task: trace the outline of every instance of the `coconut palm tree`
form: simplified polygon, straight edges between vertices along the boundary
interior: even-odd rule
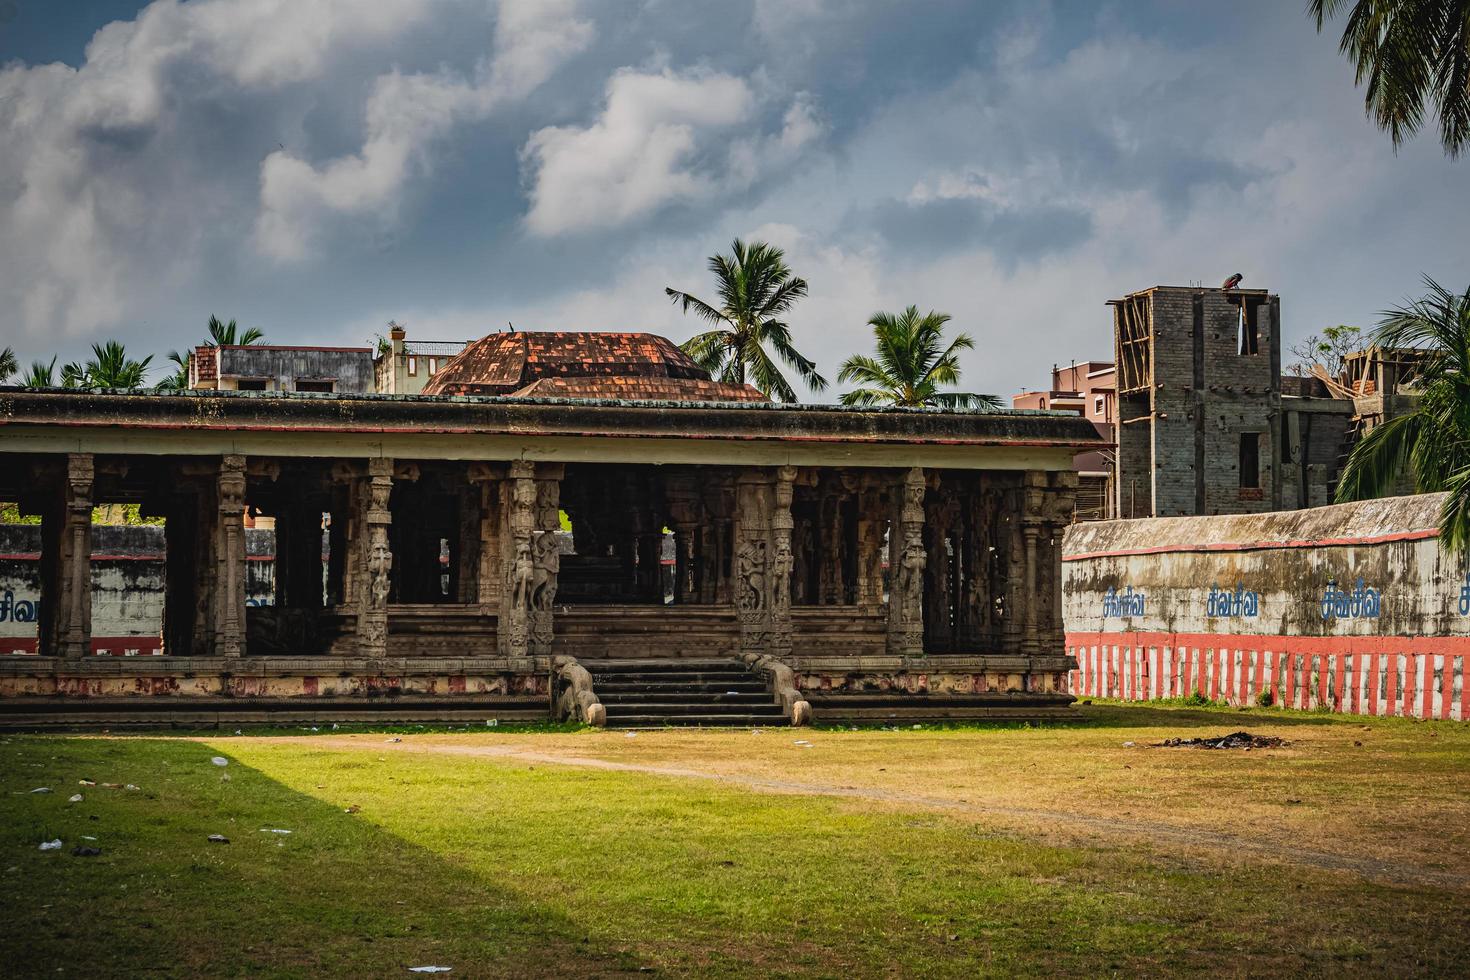
[[[161,380],[157,387],[159,391],[173,392],[186,391],[189,386],[189,354],[171,350],[166,359],[175,365],[174,371]]]
[[[1394,494],[1404,477],[1411,477],[1417,492],[1449,491],[1440,519],[1440,540],[1445,547],[1462,553],[1470,543],[1470,287],[1462,295],[1453,294],[1426,276],[1427,296],[1385,313],[1373,339],[1387,348],[1415,348],[1424,354],[1418,385],[1421,397],[1417,408],[1371,429],[1353,448],[1336,491],[1339,502]]]
[[[1441,141],[1448,155],[1454,157],[1470,143],[1470,0],[1353,0],[1340,41],[1340,50],[1355,63],[1357,84],[1366,81],[1365,107],[1381,128],[1389,132],[1395,148],[1415,134],[1423,123],[1428,103],[1438,115]],[[1320,32],[1327,21],[1349,5],[1347,0],[1311,0],[1309,10]]]
[[[5,383],[18,369],[18,363],[12,348],[8,346],[0,350],[0,384]]]
[[[766,350],[767,345],[815,392],[828,386],[813,362],[799,353],[792,344],[789,325],[783,319],[796,300],[807,295],[807,282],[791,274],[782,250],[763,242],[744,243],[737,238],[732,244],[732,256],[716,255],[709,258],[709,268],[715,275],[720,304],[716,306],[674,288],[666,288],[666,295],[687,314],[691,309],[714,327],[686,341],[681,348],[720,381],[736,384],[750,382],[765,395],[787,403],[797,401],[794,390]]]
[[[252,345],[264,340],[264,332],[257,328],[249,328],[237,334],[237,320],[231,319],[226,325],[212,314],[208,323],[209,343],[216,346]]]
[[[55,387],[54,372],[57,359],[54,355],[49,364],[38,360],[32,362],[29,369],[20,382],[21,386],[34,388]]]
[[[973,349],[973,340],[967,334],[957,334],[947,347],[943,347],[944,324],[951,319],[950,315],[931,311],[921,316],[916,306],[911,305],[898,315],[879,311],[868,320],[875,337],[875,356],[854,355],[844,363],[838,376],[839,383],[857,382],[860,386],[840,396],[842,404],[858,406],[889,405],[912,407],[964,408],[969,407],[1000,408],[1002,403],[994,396],[939,390],[944,386],[957,384],[959,379],[958,351]]]
[[[62,387],[67,388],[84,388],[89,386],[86,366],[80,362],[72,361],[62,366],[60,378]]]
[[[130,390],[143,387],[147,368],[151,360],[151,354],[139,361],[128,358],[124,344],[109,339],[105,344],[93,344],[93,356],[84,367],[85,380],[81,387]]]

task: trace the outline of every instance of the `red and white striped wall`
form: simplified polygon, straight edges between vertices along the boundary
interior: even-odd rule
[[[1102,697],[1136,701],[1185,697],[1195,694],[1236,706],[1256,704],[1261,691],[1271,690],[1274,706],[1304,710],[1326,707],[1337,713],[1453,720],[1470,720],[1470,685],[1466,684],[1465,669],[1470,658],[1470,637],[1306,637],[1138,632],[1068,632],[1067,649],[1080,666],[1070,674],[1071,692],[1078,697]]]

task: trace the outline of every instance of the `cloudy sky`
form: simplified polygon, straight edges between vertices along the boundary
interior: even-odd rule
[[[666,284],[708,294],[706,257],[740,235],[781,245],[812,291],[791,317],[798,345],[832,377],[846,354],[868,347],[867,316],[911,303],[948,312],[978,343],[965,362],[967,389],[1005,393],[1042,385],[1052,362],[1111,356],[1108,298],[1157,283],[1218,282],[1234,271],[1281,294],[1287,342],[1336,322],[1367,324],[1431,275],[1460,290],[1470,284],[1470,159],[1450,161],[1431,137],[1394,150],[1368,120],[1333,35],[1318,35],[1297,0],[1202,4],[1193,0],[925,0],[154,0],[0,0],[0,339],[25,361],[59,352],[64,362],[109,336],[156,355],[198,341],[210,313],[260,327],[278,344],[361,344],[395,317],[418,339],[469,339],[500,328],[650,330],[682,340],[696,328],[663,298]]]

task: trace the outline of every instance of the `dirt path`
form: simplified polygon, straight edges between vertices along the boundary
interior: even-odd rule
[[[1350,873],[1379,884],[1438,887],[1453,890],[1470,890],[1470,877],[1436,868],[1302,848],[1280,840],[1271,841],[1167,823],[1044,809],[991,804],[888,790],[758,777],[703,769],[620,762],[574,754],[536,751],[516,746],[481,746],[418,742],[411,739],[400,742],[367,741],[350,737],[312,736],[311,746],[350,750],[462,756],[701,780],[758,792],[839,798],[1010,819],[1043,825],[1044,833],[1078,840],[1083,830],[1099,837],[1146,842],[1157,849],[1179,846],[1221,852],[1231,857],[1291,864],[1322,870]],[[290,736],[241,739],[249,743],[297,743],[302,740]],[[201,742],[216,744],[234,739],[199,738]]]

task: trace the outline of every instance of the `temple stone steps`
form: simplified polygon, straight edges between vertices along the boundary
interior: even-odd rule
[[[593,689],[606,710],[608,728],[640,728],[674,726],[769,727],[787,724],[782,707],[776,703],[764,680],[750,671],[744,664],[733,660],[708,660],[700,661],[647,661],[583,662],[593,678]]]

